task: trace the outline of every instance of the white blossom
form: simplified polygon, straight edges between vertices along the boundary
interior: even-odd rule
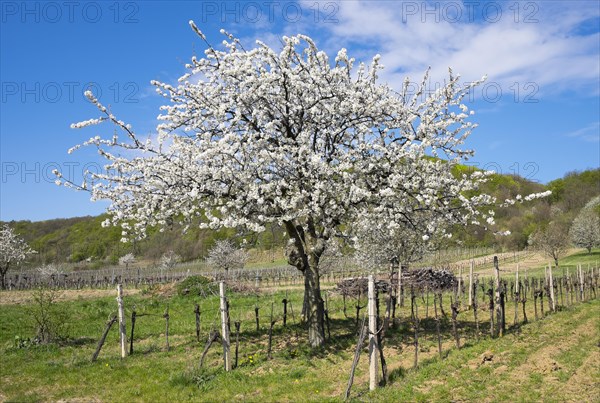
[[[450,69],[447,82],[439,88],[429,88],[428,71],[414,95],[408,79],[398,92],[377,80],[382,66],[377,55],[369,65],[357,64],[342,48],[333,61],[305,34],[282,38],[282,49],[276,51],[258,40],[256,47],[246,50],[238,39],[225,31],[222,51],[211,46],[193,21],[191,27],[208,46],[202,58],[193,57],[177,86],[156,81],[151,82],[169,103],[160,108],[157,143],[142,141],[131,127],[117,118],[90,93],[85,94],[101,113],[101,120],[112,122],[118,132],[88,140],[82,145],[95,147],[108,163],[103,173],[88,173],[93,200],[110,199],[111,225],[121,224],[130,237],[144,238],[148,226],[162,226],[177,219],[187,225],[199,216],[202,228],[243,227],[252,231],[262,231],[269,222],[283,225],[292,240],[287,261],[318,280],[319,260],[331,238],[342,235],[343,227],[370,216],[379,223],[390,223],[385,231],[408,227],[420,236],[450,225],[489,219],[483,208],[496,202],[489,194],[465,197],[489,178],[489,171],[456,177],[453,170],[474,153],[463,144],[477,124],[470,122],[462,101],[482,80],[462,85]],[[320,290],[309,293],[315,306],[319,305]],[[97,122],[93,119],[73,125],[80,128]],[[310,344],[323,343],[316,331]]]
[[[131,253],[127,253],[127,254],[119,258],[119,265],[125,266],[128,267],[128,265],[136,262],[135,256]]]
[[[52,279],[56,280],[60,275],[64,273],[64,271],[63,267],[53,263],[49,263],[51,264],[46,264],[41,266],[36,269],[41,276],[47,279]]]
[[[569,233],[571,240],[576,246],[586,248],[590,253],[592,248],[600,246],[600,212],[598,211],[600,203],[600,196],[598,196],[589,201],[580,212],[574,220]]]
[[[172,250],[169,250],[162,255],[160,261],[160,266],[161,270],[171,270],[181,259],[181,257]]]
[[[231,269],[242,269],[249,257],[248,253],[244,250],[235,246],[230,240],[217,240],[214,246],[210,250],[206,259],[208,265],[214,268],[227,271]]]

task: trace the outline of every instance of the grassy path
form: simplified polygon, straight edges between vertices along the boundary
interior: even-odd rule
[[[445,360],[435,358],[423,363],[417,371],[408,371],[394,380],[393,384],[384,389],[360,396],[357,400],[374,401],[487,401],[560,402],[565,401],[600,402],[600,305],[600,301],[595,300],[549,316],[542,320],[523,326],[520,331],[495,340],[488,339],[460,350],[452,350]]]

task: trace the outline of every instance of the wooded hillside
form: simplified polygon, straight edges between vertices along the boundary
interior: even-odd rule
[[[101,215],[50,220],[37,222],[25,221],[15,221],[8,223],[39,253],[30,261],[32,265],[53,262],[79,262],[87,260],[99,266],[106,263],[116,263],[119,257],[130,252],[141,258],[156,260],[168,250],[173,250],[185,260],[189,260],[204,257],[217,239],[229,238],[240,244],[244,239],[248,247],[260,250],[280,249],[286,242],[284,231],[275,225],[260,234],[239,233],[232,229],[216,231],[190,228],[184,235],[177,224],[161,232],[154,228],[148,230],[148,238],[142,241],[121,243],[121,230],[117,227],[102,228],[101,223],[107,216]],[[497,224],[493,230],[486,231],[479,227],[455,228],[452,243],[467,246],[490,246],[512,250],[525,248],[530,235],[539,225],[544,225],[557,216],[563,221],[571,222],[579,211],[591,198],[600,194],[600,168],[581,172],[570,172],[562,178],[554,180],[545,185],[539,184],[514,175],[493,175],[481,190],[502,200],[545,190],[550,190],[554,193],[549,198],[512,206],[496,211]],[[493,233],[507,230],[512,233],[507,236],[498,236]]]

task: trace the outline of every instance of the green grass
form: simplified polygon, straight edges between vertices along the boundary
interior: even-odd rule
[[[69,338],[59,345],[15,347],[15,338],[27,339],[36,333],[29,313],[31,304],[2,305],[0,311],[0,400],[17,401],[63,400],[139,401],[340,401],[345,389],[356,341],[354,300],[348,298],[345,316],[342,298],[334,294],[328,296],[332,338],[325,348],[313,351],[305,343],[305,329],[298,323],[302,297],[301,290],[289,290],[250,295],[230,294],[232,321],[241,320],[239,367],[227,374],[222,368],[222,348],[218,343],[210,349],[203,368],[199,368],[199,360],[208,332],[212,327],[219,328],[218,297],[168,296],[150,292],[125,298],[127,318],[135,305],[138,318],[136,324],[134,354],[121,361],[119,354],[116,325],[111,331],[97,362],[91,364],[90,359],[109,315],[117,309],[114,297],[59,302],[58,307],[69,315]],[[408,321],[410,306],[399,308],[396,313],[400,321],[388,334],[384,349],[390,372],[390,385],[368,393],[368,361],[366,350],[362,353],[351,395],[352,399],[363,401],[482,401],[488,399],[498,401],[558,401],[571,399],[570,393],[589,375],[594,379],[599,376],[598,341],[600,337],[599,300],[576,305],[532,323],[509,328],[508,334],[499,340],[486,337],[489,317],[484,309],[479,314],[481,333],[476,341],[472,311],[463,310],[458,317],[462,341],[466,346],[459,350],[454,347],[449,319],[442,319],[444,359],[438,357],[432,308],[418,298],[421,323],[419,368],[413,369],[412,329]],[[273,360],[266,359],[267,329],[272,303],[274,309]],[[200,342],[195,341],[195,321],[193,311],[195,302],[201,306],[202,338]],[[165,349],[165,322],[162,316],[168,303],[170,318],[170,352]],[[288,308],[288,327],[282,327],[282,299],[286,297],[293,303]],[[594,383],[582,392],[584,396],[600,396],[600,388]],[[261,326],[257,333],[254,321],[254,304],[260,307]],[[480,357],[486,350],[495,354],[492,362],[482,365]],[[512,304],[507,304],[507,322],[512,323]],[[444,296],[444,309],[450,313],[449,296]],[[533,306],[529,303],[528,317],[533,320]],[[554,360],[560,368],[553,370],[550,366]],[[485,306],[480,294],[480,306]]]
[[[591,254],[584,250],[568,256],[559,260],[559,266],[570,266],[575,267],[579,264],[583,264],[583,267],[587,269],[587,264],[597,267],[600,262],[600,248],[596,248],[591,250]]]
[[[556,314],[534,323],[522,327],[518,330],[500,339],[486,339],[460,350],[451,350],[447,358],[443,360],[436,358],[424,363],[416,370],[406,371],[404,375],[397,378],[387,387],[360,396],[359,400],[378,401],[480,401],[488,399],[494,401],[563,401],[572,399],[571,391],[578,390],[580,401],[598,401],[600,387],[596,381],[600,375],[600,356],[598,343],[600,335],[599,301],[596,300]],[[574,374],[588,360],[584,371],[588,371],[589,380],[580,379]],[[494,359],[482,364],[481,357],[485,352],[492,352]]]
[[[548,257],[547,263],[534,267],[528,268],[528,275],[542,277],[545,275],[545,269],[550,263],[552,266],[554,275],[566,275],[567,269],[571,275],[574,275],[578,265],[582,265],[583,269],[587,270],[589,265],[591,267],[598,268],[600,263],[600,249],[593,249],[588,255],[587,250],[583,250],[559,259],[559,265],[558,269],[554,267],[554,261]]]

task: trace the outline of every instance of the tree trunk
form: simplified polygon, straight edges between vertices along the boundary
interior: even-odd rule
[[[1,286],[1,289],[5,290],[7,288],[6,279],[6,275],[8,271],[9,267],[8,263],[5,267],[0,267]]]
[[[325,342],[324,303],[321,294],[320,285],[319,262],[321,256],[325,248],[325,240],[318,237],[312,220],[308,219],[306,226],[306,231],[303,227],[294,225],[291,221],[285,221],[286,230],[293,242],[287,251],[288,259],[288,263],[294,266],[303,273],[305,289],[303,313],[305,314],[308,330],[308,335],[309,343],[313,348],[323,346]]]
[[[319,347],[325,344],[324,308],[324,303],[321,294],[318,268],[308,266],[304,272],[305,280],[305,296],[307,303],[307,320],[309,344],[313,347]]]

